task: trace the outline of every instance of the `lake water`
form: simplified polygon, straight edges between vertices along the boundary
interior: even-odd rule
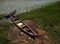
[[[47,1],[48,2],[53,2],[57,0],[0,0],[0,14],[4,13],[2,14],[8,13],[16,9],[17,11],[17,13],[21,13],[24,12],[32,10],[30,9],[39,8],[42,4],[45,5]]]

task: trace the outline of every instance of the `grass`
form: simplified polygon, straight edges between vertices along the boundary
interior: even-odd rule
[[[4,14],[0,14],[0,20],[1,20],[5,17]]]
[[[46,31],[47,31],[51,39],[51,41],[52,43],[50,44],[60,44],[60,29],[59,28],[57,29],[56,30],[55,26],[59,26],[60,22],[60,2],[54,2],[56,3],[52,3],[45,6],[42,6],[41,8],[34,10],[29,11],[31,12],[21,13],[23,14],[19,14],[16,16],[22,19],[29,19],[36,23],[36,25],[37,23],[40,28],[40,26]]]
[[[5,23],[0,23],[0,44],[6,44],[10,41],[7,40],[7,32],[11,24],[7,22],[3,22]]]
[[[42,6],[41,8],[34,10],[29,11],[31,12],[21,13],[23,14],[19,14],[16,16],[22,19],[29,19],[36,23],[37,25],[38,23],[38,26],[43,28],[43,30],[47,31],[51,39],[51,41],[52,43],[50,44],[60,44],[60,29],[55,27],[56,25],[58,27],[60,24],[60,2],[55,2],[57,3],[52,3],[45,6]],[[7,35],[7,30],[9,29],[10,25],[10,23],[4,22],[5,23],[0,23],[0,44],[8,44]],[[3,19],[5,17],[2,15],[1,14],[0,19]]]

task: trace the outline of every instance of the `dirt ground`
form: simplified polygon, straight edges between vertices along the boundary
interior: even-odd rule
[[[8,39],[10,41],[11,44],[14,44],[14,43],[19,42],[19,44],[50,44],[50,40],[48,36],[47,32],[44,31],[44,30],[37,28],[37,26],[29,20],[25,20],[24,22],[27,23],[30,26],[30,28],[32,28],[36,33],[39,36],[35,38],[35,40],[34,40],[24,33],[19,30],[18,28],[14,25],[10,27],[9,32],[8,32]],[[18,44],[18,43],[17,44]]]

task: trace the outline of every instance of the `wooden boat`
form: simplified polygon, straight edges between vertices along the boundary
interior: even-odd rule
[[[34,38],[38,36],[37,35],[33,30],[33,29],[29,27],[29,25],[20,19],[13,15],[16,13],[16,10],[10,13],[10,14],[5,17],[7,18],[12,17],[11,20],[19,30],[20,30],[27,35],[33,39],[36,39]],[[14,12],[15,12],[15,13],[14,14]],[[11,13],[12,13],[12,14],[11,15]]]

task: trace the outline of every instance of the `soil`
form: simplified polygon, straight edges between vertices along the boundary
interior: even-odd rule
[[[11,26],[8,33],[8,39],[12,44],[18,42],[22,44],[50,44],[50,40],[48,36],[47,32],[43,31],[45,30],[40,29],[35,25],[37,24],[35,24],[29,20],[24,20],[25,23],[29,25],[27,26],[30,26],[31,30],[32,28],[38,36],[39,37],[34,38],[36,39],[34,40],[24,33],[19,30],[15,25]]]

